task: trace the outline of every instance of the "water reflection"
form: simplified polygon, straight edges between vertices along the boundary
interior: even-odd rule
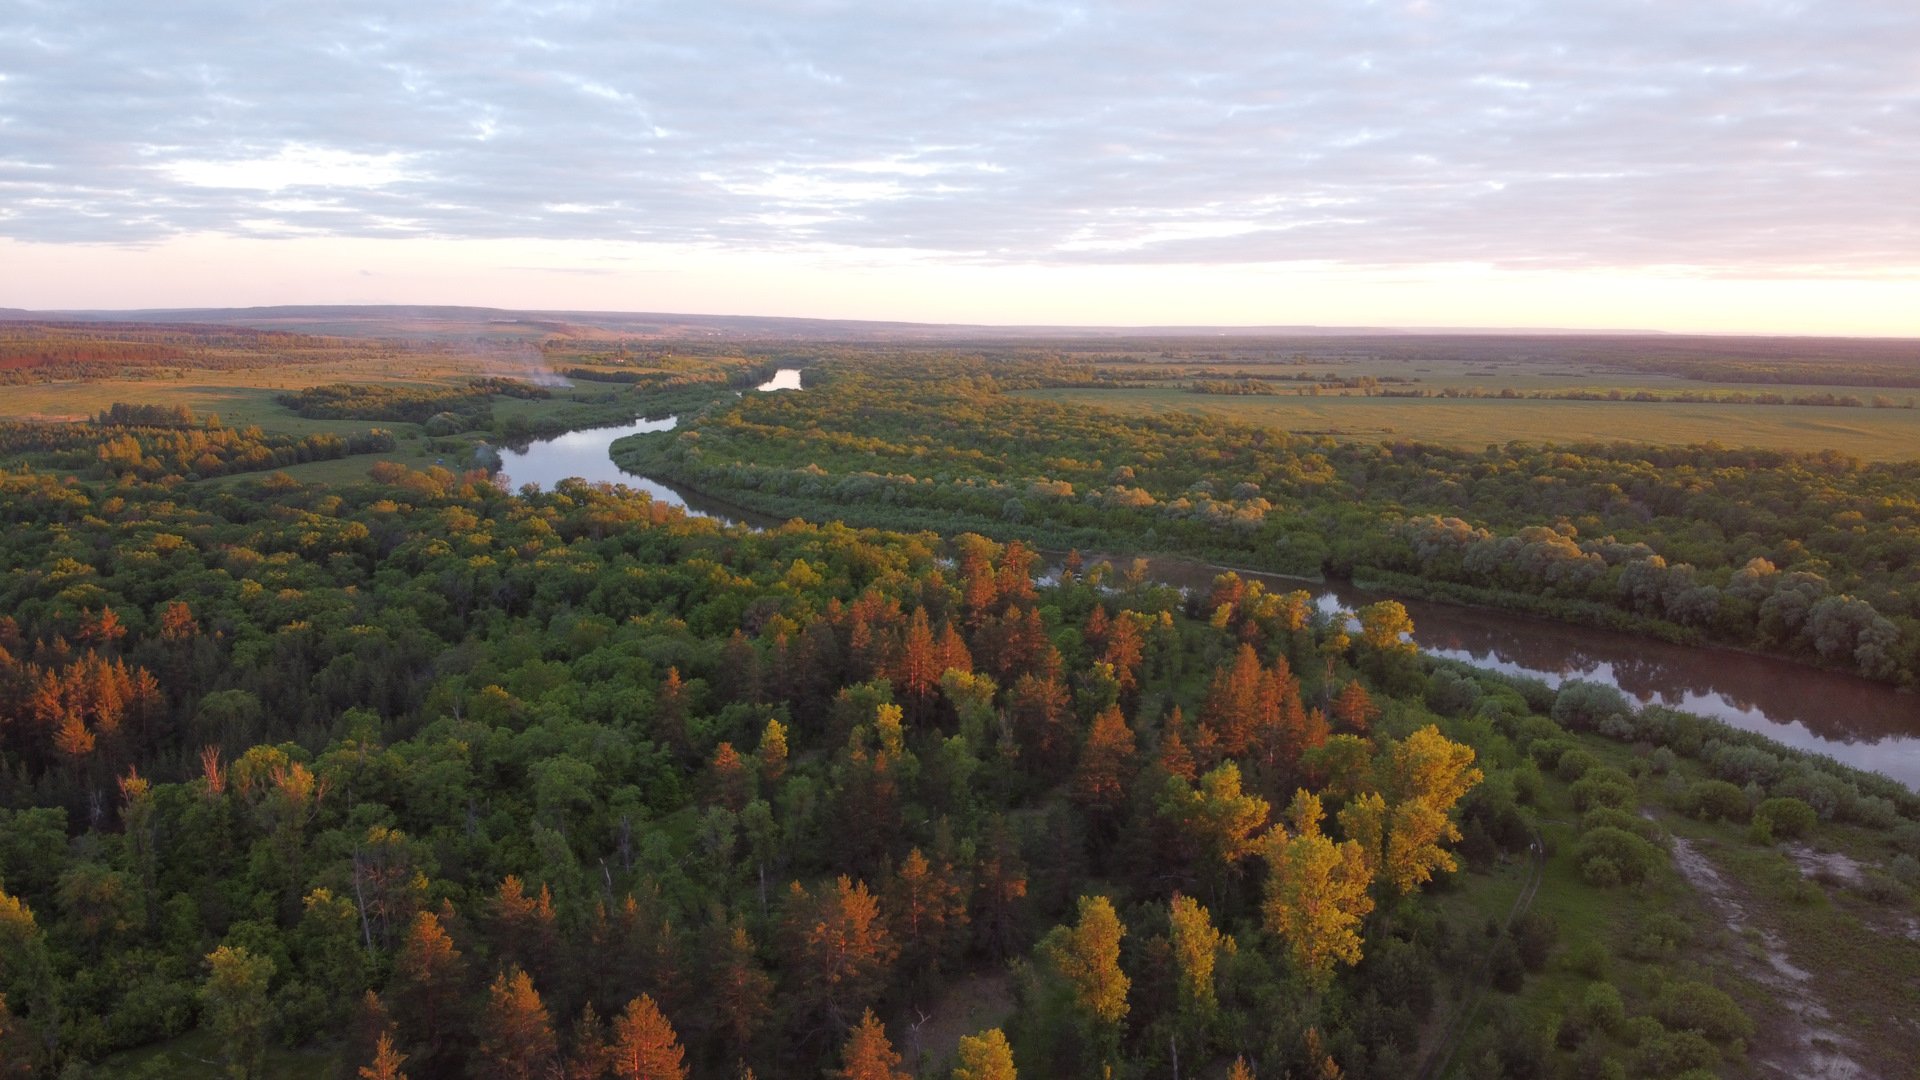
[[[800,368],[784,368],[777,370],[769,380],[754,387],[756,391],[766,392],[803,389]]]
[[[1865,679],[1730,649],[1673,644],[1631,634],[1494,611],[1433,602],[1401,599],[1416,625],[1415,637],[1425,652],[1508,674],[1535,677],[1555,687],[1573,678],[1613,685],[1641,704],[1656,704],[1717,719],[1794,747],[1823,753],[1852,766],[1886,775],[1920,790],[1920,698]],[[1351,586],[1242,571],[1242,577],[1262,580],[1272,589],[1311,591],[1319,611],[1353,610],[1389,596]],[[1218,571],[1202,563],[1159,557],[1148,561],[1152,580],[1191,589],[1208,589]]]
[[[576,478],[592,483],[620,484],[647,493],[657,502],[682,509],[691,516],[710,517],[729,524],[738,523],[761,529],[781,523],[773,518],[645,476],[621,469],[610,457],[611,443],[633,434],[671,430],[677,425],[677,416],[656,420],[640,420],[625,425],[577,430],[551,439],[537,440],[522,448],[501,450],[502,466],[495,480],[510,490],[529,483],[549,491],[561,480]]]

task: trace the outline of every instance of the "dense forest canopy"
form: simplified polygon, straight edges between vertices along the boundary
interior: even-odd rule
[[[582,385],[549,389],[494,375],[412,385],[326,380],[286,396],[306,426],[229,425],[202,410],[103,398],[88,422],[0,427],[0,1076],[536,1077],[1670,1077],[1804,1072],[1821,1054],[1884,1072],[1920,1054],[1920,945],[1905,932],[1920,884],[1920,795],[1886,779],[1580,680],[1552,688],[1430,658],[1400,603],[1338,613],[1230,571],[1187,593],[1076,555],[1045,569],[1037,546],[1188,552],[1283,570],[1338,573],[1669,635],[1732,642],[1900,682],[1916,673],[1920,465],[1715,447],[1363,444],[1171,413],[1142,420],[1018,394],[1194,358],[1021,347],[981,355],[884,347],[676,347],[554,338],[540,351]],[[797,521],[763,531],[690,516],[631,491],[573,482],[510,493],[485,473],[384,461],[402,449],[464,461],[491,440],[673,412],[675,431],[620,444],[625,461]],[[1230,376],[1223,390],[1347,380],[1302,357],[1296,379]],[[735,394],[796,363],[806,366],[806,393]]]

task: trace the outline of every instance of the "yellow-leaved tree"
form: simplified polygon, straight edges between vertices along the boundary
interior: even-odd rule
[[[1355,797],[1338,817],[1345,835],[1364,850],[1372,875],[1402,895],[1430,881],[1436,870],[1453,871],[1458,865],[1442,844],[1457,841],[1461,833],[1448,815],[1463,795],[1482,779],[1482,771],[1473,767],[1474,751],[1469,746],[1446,739],[1432,724],[1393,744],[1377,763],[1378,789]]]
[[[1360,844],[1352,840],[1336,843],[1319,828],[1324,812],[1319,799],[1303,789],[1297,792],[1287,814],[1293,832],[1277,824],[1264,840],[1264,853],[1269,866],[1262,907],[1264,927],[1286,943],[1290,956],[1311,983],[1320,988],[1330,979],[1335,963],[1357,964],[1362,957],[1361,923],[1374,906],[1368,891],[1373,872]]]

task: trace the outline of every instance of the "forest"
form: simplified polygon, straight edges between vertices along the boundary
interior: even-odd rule
[[[1129,550],[1174,550],[1287,573],[1331,573],[1439,595],[1470,589],[1472,599],[1685,640],[1718,640],[1910,685],[1920,670],[1920,462],[1864,464],[1834,453],[1633,444],[1499,445],[1477,452],[1413,442],[1375,444],[1296,435],[1179,412],[1133,417],[1019,397],[1006,390],[1046,376],[954,355],[946,360],[823,364],[809,393],[744,400],[737,408],[707,413],[671,434],[637,436],[616,446],[616,458],[765,513],[840,517],[863,524],[915,528],[957,523],[989,533]]]
[[[1063,549],[1197,554],[1240,565],[1334,574],[1688,640],[1724,641],[1902,683],[1915,673],[1915,466],[1822,454],[1711,447],[1365,444],[1172,412],[1143,419],[1024,395],[1093,370],[1071,350],[679,345],[563,339],[540,350],[581,384],[548,388],[472,369],[407,384],[316,376],[228,426],[205,399],[102,396],[85,421],[0,423],[0,1078],[817,1077],[1649,1078],[1801,1074],[1828,1060],[1892,1074],[1918,1054],[1920,795],[1892,780],[1577,678],[1556,687],[1432,657],[1397,601],[1341,612],[1226,570],[1189,592]],[[672,412],[675,430],[615,444],[622,460],[793,521],[765,530],[688,515],[641,492],[574,481],[510,492],[486,473],[423,464],[507,436]],[[799,363],[805,393],[734,393]],[[1301,364],[1301,385],[1356,378]]]

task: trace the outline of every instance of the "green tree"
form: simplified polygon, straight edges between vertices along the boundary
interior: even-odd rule
[[[222,945],[206,956],[211,971],[202,986],[203,1024],[215,1035],[225,1061],[225,1073],[236,1080],[249,1080],[262,1074],[267,1027],[270,1017],[268,989],[275,968],[271,959],[251,953],[244,947]]]

